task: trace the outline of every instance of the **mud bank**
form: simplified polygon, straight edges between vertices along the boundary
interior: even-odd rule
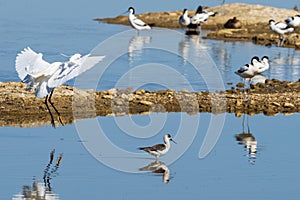
[[[253,5],[247,4],[236,3],[232,4],[227,4],[220,6],[209,8],[206,10],[217,12],[219,13],[214,17],[210,17],[208,21],[201,26],[202,29],[213,30],[203,37],[209,39],[232,40],[243,40],[252,41],[258,44],[267,45],[278,44],[279,36],[271,31],[268,23],[270,19],[274,19],[276,21],[282,21],[291,16],[299,14],[299,12],[294,10],[285,9],[259,5]],[[176,11],[144,13],[145,14],[136,15],[147,23],[152,24],[156,27],[171,28],[180,28],[178,20],[181,14],[182,16],[182,10]],[[287,35],[284,47],[300,48],[300,41],[299,30],[296,29],[294,33]],[[128,18],[127,16],[119,16],[112,18],[97,18],[96,21],[114,24],[120,24],[129,25]],[[224,26],[227,20],[232,18],[235,17],[242,22],[242,27],[238,29],[225,29]],[[190,16],[194,16],[195,10],[190,10],[189,12]]]
[[[247,101],[244,100],[244,90],[237,87],[230,90],[213,92],[197,92],[164,90],[151,92],[143,90],[131,91],[131,89],[122,90],[114,89],[103,91],[82,90],[67,86],[63,86],[56,88],[52,98],[54,104],[61,114],[65,124],[70,124],[80,119],[91,118],[98,116],[118,116],[136,114],[147,114],[150,112],[185,112],[191,114],[197,114],[200,112],[210,112],[215,114],[227,112],[234,113],[238,116],[243,113],[252,115],[262,113],[266,115],[275,115],[279,113],[289,114],[300,111],[300,82],[283,82],[276,80],[267,80],[265,84],[252,85],[250,90],[251,100]],[[44,98],[40,99],[35,97],[32,90],[28,92],[26,84],[15,82],[8,82],[4,83],[0,83],[0,126],[19,126],[23,127],[47,125],[51,125],[50,116],[44,103]],[[242,87],[242,82],[237,85]]]

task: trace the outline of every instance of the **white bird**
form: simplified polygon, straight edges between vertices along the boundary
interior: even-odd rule
[[[259,59],[257,56],[254,56],[251,61],[252,66],[254,67],[253,72],[254,70],[255,75],[260,74],[264,72],[269,69],[269,60],[268,56],[263,56],[260,62]]]
[[[185,27],[187,28],[186,33],[186,35],[198,35],[199,33],[199,25],[201,24],[193,24],[191,23],[191,19],[188,15],[188,11],[189,10],[185,9],[184,8],[183,13],[179,18],[179,22],[180,26]]]
[[[293,32],[294,30],[294,28],[293,27],[289,27],[286,23],[279,22],[275,23],[276,22],[272,19],[270,20],[269,21],[269,25],[270,29],[276,33],[280,36],[280,39],[278,43],[278,46],[282,46],[282,43],[283,45],[285,39],[284,34]],[[281,43],[280,41],[281,39]]]
[[[194,24],[198,24],[206,22],[210,16],[214,16],[218,13],[214,12],[211,12],[204,10],[202,6],[200,5],[197,9],[196,13],[191,19],[191,23]]]
[[[29,85],[29,87],[34,89],[36,97],[41,98],[45,97],[45,103],[51,117],[51,123],[54,128],[55,126],[53,116],[49,108],[48,101],[54,109],[58,115],[59,122],[64,125],[61,118],[60,114],[52,102],[51,99],[54,89],[69,80],[77,76],[96,65],[96,64],[102,60],[105,56],[96,56],[90,57],[90,55],[81,56],[80,54],[75,54],[70,57],[69,61],[65,62],[57,62],[49,63],[42,58],[43,54],[34,52],[33,50],[27,47],[17,55],[15,63],[16,70],[20,79],[24,82]]]
[[[245,65],[241,67],[236,71],[235,70],[235,74],[236,74],[243,78],[244,86],[244,99],[247,100],[249,99],[247,98],[246,97],[245,83],[246,79],[249,79],[249,84],[250,86],[251,79],[255,76],[255,72],[254,68],[252,64],[245,64]],[[250,93],[250,90],[249,91]],[[250,97],[250,94],[249,95]]]
[[[148,30],[152,28],[147,24],[141,20],[136,17],[135,14],[135,9],[133,7],[129,7],[127,12],[129,12],[129,14],[128,18],[131,26],[135,29],[139,31],[140,30]]]
[[[300,26],[300,15],[296,15],[291,17],[290,17],[285,20],[285,21],[287,25],[295,28],[296,27]]]
[[[170,141],[174,142],[176,145],[176,142],[172,139],[170,134],[166,134],[165,136],[164,134],[164,144],[157,144],[153,146],[145,147],[141,147],[137,149],[142,150],[150,154],[151,155],[155,156],[155,160],[157,161],[159,156],[163,156],[164,155],[169,151],[170,147]]]
[[[184,8],[183,13],[179,18],[179,24],[182,26],[186,26],[190,25],[191,21],[191,19],[188,15],[188,11],[189,10],[185,9]]]
[[[244,79],[249,78],[251,79],[255,74],[255,72],[254,68],[252,64],[245,64],[245,65],[241,67],[236,71],[235,70],[235,74],[237,74],[238,75]]]

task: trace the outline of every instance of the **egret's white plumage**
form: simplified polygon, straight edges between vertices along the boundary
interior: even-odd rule
[[[70,57],[69,61],[65,62],[57,62],[49,63],[43,59],[43,54],[34,52],[33,50],[27,47],[18,54],[16,58],[16,70],[20,79],[31,87],[35,90],[35,96],[39,98],[45,97],[45,103],[51,117],[51,122],[53,127],[55,127],[53,116],[48,105],[48,100],[58,115],[60,123],[63,125],[60,115],[58,111],[54,106],[51,100],[54,88],[59,86],[71,79],[79,75],[85,71],[91,68],[96,64],[102,60],[105,56],[93,56],[88,55],[82,56],[79,54],[75,54]],[[50,97],[48,98],[49,93]]]
[[[78,54],[73,55],[67,62],[59,62],[49,63],[42,59],[43,55],[44,54],[35,52],[28,47],[19,53],[16,58],[16,70],[18,73],[20,79],[35,89],[35,95],[39,98],[45,97],[47,95],[56,87],[75,77],[94,66],[104,58],[104,56],[99,56],[89,57],[89,55],[82,56]]]
[[[141,20],[136,17],[135,15],[135,11],[133,7],[129,7],[128,11],[129,13],[129,14],[128,18],[131,26],[135,29],[139,31],[140,30],[148,30],[152,28],[147,24]]]

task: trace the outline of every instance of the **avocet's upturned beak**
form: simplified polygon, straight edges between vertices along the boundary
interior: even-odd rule
[[[176,142],[171,138],[170,141],[171,141],[176,144],[178,143]]]

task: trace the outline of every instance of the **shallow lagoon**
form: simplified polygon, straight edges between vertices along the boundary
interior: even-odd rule
[[[257,143],[256,153],[249,154],[249,149],[236,141],[235,135],[248,131],[246,124],[243,131],[243,119],[230,114],[226,115],[224,125],[216,144],[208,155],[200,160],[199,151],[208,130],[208,126],[212,115],[207,113],[196,115],[190,115],[183,113],[154,113],[150,115],[139,115],[119,117],[103,117],[83,120],[74,125],[69,125],[55,129],[49,126],[34,128],[2,127],[0,131],[0,153],[2,161],[0,165],[0,199],[10,199],[21,192],[24,185],[32,186],[33,181],[43,182],[43,177],[48,164],[50,152],[55,149],[54,162],[62,152],[62,159],[58,168],[52,174],[50,169],[55,169],[55,161],[50,167],[49,174],[52,192],[62,199],[108,198],[113,199],[146,199],[164,197],[179,199],[187,197],[191,199],[207,198],[214,199],[237,199],[242,197],[246,199],[298,199],[300,178],[298,174],[299,157],[297,149],[299,121],[299,114],[285,116],[281,114],[273,117],[267,117],[262,115],[248,116],[248,126]],[[203,40],[182,35],[180,38],[169,38],[173,43],[176,54],[156,50],[138,49],[120,56],[105,72],[96,88],[100,90],[107,90],[117,85],[121,88],[138,87],[153,90],[165,88],[165,86],[155,83],[150,84],[142,79],[123,79],[128,81],[118,82],[129,71],[136,66],[147,64],[153,62],[166,64],[187,80],[193,90],[208,90],[205,81],[185,59],[195,55],[200,51],[205,50],[214,62],[223,80],[224,88],[230,88],[241,80],[232,72],[249,60],[254,55],[268,54],[272,61],[270,70],[265,75],[270,78],[295,81],[299,79],[300,54],[296,50],[271,47],[257,46],[249,42],[230,42]],[[76,21],[51,19],[41,22],[37,20],[29,23],[25,19],[17,22],[13,20],[0,21],[5,30],[1,29],[1,56],[0,81],[19,81],[14,68],[14,59],[17,52],[28,45],[44,54],[45,59],[52,61],[65,59],[59,53],[70,55],[77,52],[88,53],[101,42],[113,35],[131,29],[125,26],[101,24],[91,21],[80,20]],[[182,143],[187,144],[187,149],[179,159],[169,164],[169,156],[161,158],[170,171],[169,184],[163,183],[163,174],[143,173],[138,170],[154,161],[152,157],[138,151],[136,147],[160,143],[165,132],[170,132],[175,138],[178,145],[173,145],[170,153],[182,150]],[[78,126],[94,120],[98,121],[105,134],[115,145],[134,154],[126,157],[102,152],[91,154],[89,148],[85,148],[91,142],[98,142],[82,137],[96,134],[100,132],[87,129],[87,133],[77,130]],[[187,85],[165,77],[171,89],[187,89]],[[119,162],[119,171],[109,167],[100,162],[102,158]],[[130,31],[132,40],[128,39],[128,52],[133,40],[133,49],[137,48],[140,40],[135,40],[136,32]],[[147,42],[151,32],[141,33],[145,46],[152,44]],[[187,141],[179,138],[196,132],[195,138]],[[181,129],[183,120],[195,123]],[[132,119],[134,128],[125,126]],[[126,167],[130,167],[131,173],[121,171]],[[137,70],[137,75],[143,75]],[[181,34],[184,30],[178,30]]]

